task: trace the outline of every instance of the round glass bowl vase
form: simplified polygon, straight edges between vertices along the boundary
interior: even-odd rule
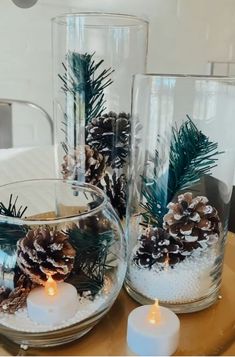
[[[53,180],[35,180],[18,182],[0,187],[0,307],[0,333],[17,344],[38,347],[47,347],[67,343],[80,337],[89,331],[112,306],[122,286],[126,270],[126,243],[119,219],[102,190],[92,185],[52,179]]]
[[[148,34],[148,22],[134,16],[116,14],[94,13],[78,13],[59,16],[53,19],[53,62],[54,84],[54,112],[57,173],[58,177],[86,182],[99,186],[105,191],[120,218],[125,217],[126,203],[127,173],[129,165],[129,144],[131,125],[130,115],[131,105],[131,86],[133,74],[145,72]]]
[[[221,278],[234,173],[234,146],[235,88],[233,79],[226,78],[186,76],[137,75],[134,80],[133,95],[133,117],[131,178],[129,190],[129,200],[127,214],[127,227],[129,246],[128,271],[125,285],[129,294],[141,303],[145,304],[155,299],[159,299],[160,303],[179,313],[196,311],[208,307],[217,300],[221,284]]]

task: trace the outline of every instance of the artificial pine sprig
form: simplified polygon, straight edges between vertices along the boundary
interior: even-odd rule
[[[114,234],[112,230],[108,230],[103,232],[98,232],[94,230],[82,229],[77,226],[75,226],[66,232],[70,239],[69,240],[76,251],[76,254],[73,272],[69,279],[73,282],[79,292],[90,291],[93,296],[103,287],[105,270],[107,266],[106,262],[109,249],[114,239]]]
[[[59,76],[63,83],[62,88],[66,95],[69,93],[74,97],[74,113],[76,118],[76,114],[80,109],[79,104],[84,101],[85,111],[85,124],[88,124],[92,118],[100,116],[104,112],[105,108],[104,90],[112,83],[110,76],[115,71],[110,68],[101,70],[104,59],[97,62],[93,59],[94,54],[82,54],[75,52],[68,52],[67,57],[67,66],[63,63],[65,73]],[[66,121],[70,118],[65,117]]]
[[[179,191],[183,191],[197,183],[203,175],[211,175],[211,170],[217,166],[218,155],[223,153],[218,151],[218,143],[212,141],[196,127],[188,115],[186,120],[178,130],[176,127],[172,129],[172,136],[170,145],[169,162],[169,166],[168,171],[164,173],[162,165],[159,161],[159,153],[156,151],[154,177],[150,178],[145,176],[142,177],[143,182],[142,191],[143,196],[147,202],[141,205],[144,209],[143,216],[146,222],[151,223],[155,225],[162,226],[164,216],[167,210],[167,205]]]
[[[145,203],[141,203],[140,205],[144,210],[142,213],[145,223],[153,226],[157,226],[161,227],[163,222],[163,218],[167,211],[167,202],[168,204],[167,197],[167,176],[164,175],[159,178],[155,177],[150,179],[147,177],[142,176],[142,194],[146,201]]]
[[[0,204],[0,215],[11,217],[21,218],[27,209],[27,206],[23,208],[22,204],[18,209],[16,205],[18,199],[18,195],[15,199],[14,202],[12,201],[13,197],[13,195],[11,194],[9,199],[8,206],[5,206],[1,201]]]
[[[8,223],[4,221],[2,223],[0,220],[0,245],[11,245],[15,246],[17,241],[21,238],[24,237],[26,231],[26,227],[25,226],[16,224]],[[9,200],[8,205],[6,205],[2,202],[0,202],[0,215],[3,216],[9,217],[22,218],[24,214],[27,209],[27,206],[23,208],[22,204],[19,208],[17,208],[17,204],[18,196],[13,201],[13,196],[11,193]]]
[[[168,202],[171,200],[177,191],[185,189],[199,181],[204,174],[211,175],[211,170],[217,166],[218,155],[223,153],[218,151],[218,143],[211,141],[206,135],[200,132],[187,114],[187,119],[181,126],[179,130],[173,127],[173,136],[170,149],[170,161],[168,187]]]

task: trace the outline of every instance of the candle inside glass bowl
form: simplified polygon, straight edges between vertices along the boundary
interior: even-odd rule
[[[64,282],[57,284],[55,280],[49,275],[47,282],[45,283],[45,287],[38,287],[32,290],[29,295],[27,299],[27,309],[28,315],[32,321],[40,324],[51,325],[56,325],[74,316],[78,309],[78,301],[76,288],[72,285]]]
[[[164,307],[160,307],[158,304],[158,300],[156,300],[154,305],[147,305],[141,306],[135,309],[130,313],[128,318],[127,341],[129,348],[135,353],[139,355],[164,355],[171,356],[176,350],[178,345],[179,339],[180,322],[177,316],[170,310]]]

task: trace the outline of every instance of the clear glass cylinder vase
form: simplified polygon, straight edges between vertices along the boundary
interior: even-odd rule
[[[129,157],[130,116],[131,100],[131,83],[133,74],[145,72],[148,30],[148,22],[133,16],[113,14],[93,13],[79,13],[60,16],[53,20],[54,113],[57,173],[60,178],[76,180],[91,183],[98,186],[106,192],[118,214],[122,219],[125,213],[126,203],[127,172]]]
[[[228,223],[229,208],[233,183],[234,167],[234,146],[233,131],[235,112],[235,88],[233,79],[225,78],[185,76],[137,75],[134,80],[133,93],[133,119],[131,173],[127,219],[127,228],[129,243],[129,258],[126,288],[130,295],[141,303],[147,303],[158,298],[161,303],[180,313],[201,310],[214,303],[218,296],[221,283],[221,278]]]

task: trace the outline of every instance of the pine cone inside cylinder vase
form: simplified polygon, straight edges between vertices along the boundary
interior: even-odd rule
[[[123,166],[126,161],[128,155],[129,147],[129,139],[131,127],[130,122],[130,115],[124,112],[117,114],[113,112],[108,113],[96,118],[93,118],[86,128],[87,130],[87,143],[93,148],[95,148],[106,157],[106,161],[107,165],[113,168],[119,168]]]
[[[122,173],[117,179],[117,176],[115,172],[114,172],[112,176],[107,173],[105,174],[103,182],[100,186],[104,191],[109,198],[112,205],[116,210],[121,220],[125,216],[126,212],[127,189],[127,181],[126,176]]]
[[[204,245],[212,244],[217,241],[220,233],[220,225],[221,225],[217,210],[208,203],[208,199],[206,197],[202,196],[193,197],[192,193],[188,192],[178,196],[178,202],[176,203],[171,202],[168,206],[169,212],[164,217],[164,227],[172,237],[178,238],[183,242],[185,255],[190,255],[192,250],[206,246]]]
[[[183,249],[183,245],[180,240],[175,238],[171,236],[164,230],[161,228],[148,227],[145,232],[139,239],[139,247],[135,253],[134,258],[134,262],[139,266],[145,268],[151,268],[154,264],[159,263],[173,265],[185,259],[185,257],[182,253]]]
[[[65,279],[70,273],[73,267],[76,252],[70,243],[69,243],[67,235],[64,234],[58,231],[53,231],[46,228],[37,228],[37,229],[28,231],[27,236],[18,241],[17,246],[17,263],[22,272],[29,277],[31,281],[37,284],[44,284],[49,276],[53,276],[53,279],[57,281],[64,281]]]
[[[64,179],[69,179],[78,180],[82,172],[85,174],[85,181],[92,184],[96,185],[103,177],[106,166],[105,159],[103,155],[98,152],[95,148],[91,148],[88,144],[83,147],[79,147],[75,150],[73,154],[69,153],[64,156],[62,165],[61,166],[61,172]]]

